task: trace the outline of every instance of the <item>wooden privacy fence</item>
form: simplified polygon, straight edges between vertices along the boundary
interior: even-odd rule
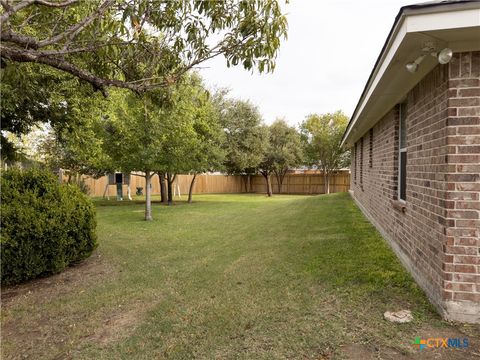
[[[321,194],[325,193],[324,178],[323,174],[319,173],[311,174],[303,174],[287,174],[284,179],[281,191],[282,194]],[[349,171],[340,171],[330,177],[330,193],[343,192],[347,192],[350,187],[350,175]],[[253,192],[266,192],[266,182],[264,176],[256,176],[252,178],[252,188]],[[278,193],[277,179],[273,175],[271,179],[273,194]]]
[[[245,192],[245,183],[246,177],[225,175],[209,174],[197,175],[193,191],[195,194],[204,193],[240,193]],[[320,194],[324,193],[324,178],[322,174],[292,174],[285,175],[281,194]],[[349,171],[340,171],[330,177],[330,192],[344,192],[349,191],[350,177]],[[98,179],[87,176],[82,176],[83,180],[88,187],[91,196],[103,196],[108,180],[108,176],[104,176]],[[177,175],[176,181],[174,189],[177,194],[179,189],[181,195],[187,195],[192,177],[192,175]],[[255,175],[250,177],[250,191],[254,193],[266,193],[266,186],[264,176]],[[142,187],[144,194],[145,182],[144,177],[132,175],[130,178],[130,184],[132,195],[134,195],[137,187]],[[155,196],[160,193],[160,186],[158,177],[156,174],[152,179],[152,192]],[[110,185],[107,189],[106,196],[116,196],[116,186]],[[272,175],[271,180],[274,193],[278,193],[276,178]],[[127,195],[127,185],[123,185],[123,193]]]

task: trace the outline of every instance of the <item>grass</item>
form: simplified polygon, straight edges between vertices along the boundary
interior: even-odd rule
[[[143,222],[143,204],[96,200],[100,246],[91,260],[60,275],[4,290],[9,297],[2,313],[2,346],[5,359],[23,355],[35,358],[116,359],[120,358],[211,359],[256,359],[349,357],[342,347],[357,343],[375,352],[390,349],[398,354],[412,354],[411,340],[428,332],[456,332],[460,330],[441,321],[423,293],[402,267],[390,249],[345,193],[326,196],[276,196],[270,199],[260,195],[215,195],[195,196],[193,204],[178,203],[170,208],[156,203],[153,209],[154,221]],[[415,319],[411,324],[394,325],[383,320],[383,311],[411,308]]]

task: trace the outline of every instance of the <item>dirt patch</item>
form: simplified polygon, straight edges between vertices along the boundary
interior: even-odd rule
[[[104,259],[100,253],[94,253],[91,257],[80,263],[68,268],[62,273],[30,281],[23,284],[2,288],[2,347],[4,359],[25,358],[55,358],[55,353],[59,354],[59,358],[69,358],[72,351],[83,346],[85,342],[92,341],[102,346],[121,339],[131,334],[140,322],[147,309],[139,303],[123,304],[93,312],[77,311],[73,309],[59,310],[37,311],[43,303],[47,308],[53,299],[74,297],[81,294],[96,283],[115,280],[120,272],[117,268]]]
[[[104,281],[106,278],[114,275],[115,271],[112,265],[107,263],[97,251],[92,256],[77,264],[70,266],[61,273],[42,278],[32,280],[19,285],[1,287],[1,301],[3,309],[8,309],[18,304],[32,302],[39,304],[47,302],[54,298],[61,297],[65,295],[77,293],[82,293],[88,285],[99,280]]]
[[[86,338],[88,340],[103,345],[115,342],[127,337],[131,334],[142,321],[144,316],[147,312],[148,309],[145,308],[144,304],[137,304],[136,306],[125,309],[119,309],[116,313],[111,313],[104,318],[102,326],[96,329],[94,333]]]

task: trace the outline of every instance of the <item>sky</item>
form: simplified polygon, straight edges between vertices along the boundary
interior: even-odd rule
[[[282,5],[289,24],[288,39],[283,41],[277,58],[275,73],[261,74],[244,70],[241,66],[227,68],[225,58],[220,57],[213,59],[202,65],[200,72],[208,86],[230,88],[230,97],[250,101],[258,107],[266,123],[271,123],[277,118],[284,118],[292,125],[302,122],[308,114],[316,113],[320,114],[342,110],[347,116],[351,116],[401,6],[408,5],[420,1],[382,0],[341,1],[335,0],[291,0],[289,4]]]

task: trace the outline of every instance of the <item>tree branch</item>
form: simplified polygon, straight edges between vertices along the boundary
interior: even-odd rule
[[[81,31],[97,18],[101,16],[110,6],[114,4],[115,0],[105,0],[93,13],[86,17],[76,24],[72,26],[63,32],[54,36],[49,39],[43,40],[38,42],[38,46],[39,48],[54,44],[67,37],[72,39]]]
[[[11,15],[14,14],[22,9],[31,5],[36,1],[34,0],[25,0],[20,2],[16,5],[14,6],[10,6],[5,2],[3,0],[1,4],[6,11],[0,16],[0,26],[3,26],[3,23],[7,20],[8,20]]]
[[[28,49],[28,48],[33,49],[38,49],[38,42],[35,38],[13,32],[11,30],[7,30],[5,31],[1,31],[0,36],[0,40],[6,42],[11,42],[17,45],[21,45]]]
[[[19,49],[14,49],[6,47],[0,44],[0,53],[1,57],[7,59],[18,62],[28,62],[45,64],[57,69],[65,71],[81,79],[90,83],[96,90],[100,90],[105,96],[108,96],[107,87],[112,86],[129,89],[136,92],[142,92],[155,87],[164,87],[168,85],[167,82],[164,82],[156,84],[134,84],[120,80],[114,79],[105,79],[97,76],[73,64],[62,58],[50,57],[43,56],[33,51],[27,51]]]
[[[63,2],[55,2],[43,0],[35,0],[34,3],[45,6],[51,7],[55,7],[59,8],[68,6],[77,2],[79,1],[77,0],[67,0]]]
[[[78,0],[66,0],[62,2],[49,1],[45,0],[26,0],[19,2],[16,6],[11,6],[5,1],[3,0],[0,2],[5,11],[0,17],[0,26],[3,26],[3,23],[9,19],[11,15],[16,13],[24,8],[34,4],[43,5],[43,6],[59,8],[66,7],[73,4],[78,2]]]

